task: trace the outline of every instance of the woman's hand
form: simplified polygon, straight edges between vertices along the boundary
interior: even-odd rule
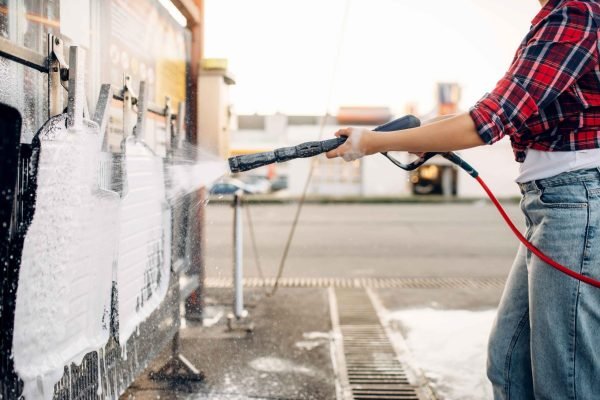
[[[328,158],[342,157],[348,161],[355,160],[363,156],[380,152],[399,151],[405,151],[413,153],[434,152],[446,152],[465,149],[486,144],[479,134],[469,113],[464,113],[450,118],[416,128],[390,132],[383,134],[359,128],[348,128],[337,131],[336,136],[347,136],[348,140],[341,146],[327,153]]]
[[[372,150],[372,143],[375,133],[363,128],[344,128],[337,131],[334,136],[339,137],[343,136],[348,138],[346,142],[337,148],[326,153],[327,158],[331,159],[332,158],[341,157],[346,161],[354,161],[366,155],[370,155],[376,152]]]

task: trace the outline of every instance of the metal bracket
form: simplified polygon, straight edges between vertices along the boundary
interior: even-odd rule
[[[93,117],[93,121],[97,123],[99,127],[99,133],[101,137],[104,137],[106,130],[107,126],[110,107],[111,102],[113,97],[113,90],[111,84],[103,84],[101,87],[100,92],[97,103],[95,112]]]
[[[169,96],[165,96],[165,106],[164,110],[165,122],[165,130],[166,134],[165,141],[165,145],[168,154],[172,151],[172,145],[173,141],[174,131],[172,120],[173,117],[172,112],[171,99]]]
[[[85,109],[87,103],[85,93],[85,84],[84,80],[85,72],[85,54],[83,50],[76,46],[70,46],[69,55],[70,67],[68,71],[68,106],[67,110],[68,116],[67,123],[67,127],[73,129],[81,129],[83,126],[83,120],[86,115]]]
[[[173,142],[172,147],[177,149],[181,149],[185,140],[185,121],[186,115],[185,113],[186,105],[183,101],[179,103],[176,119],[175,133],[173,139],[172,137]]]
[[[130,75],[125,75],[124,78],[122,93],[123,109],[123,139],[125,139],[132,134],[135,124],[135,113],[133,109],[133,105],[137,102],[137,95],[133,92],[132,85],[132,79]]]
[[[145,133],[146,120],[147,106],[147,87],[145,81],[141,81],[139,88],[139,94],[137,100],[137,120],[134,131],[134,134],[137,140],[143,141]]]
[[[64,50],[63,41],[59,38],[49,33],[48,38],[48,88],[49,92],[48,99],[48,103],[49,117],[63,113],[64,107],[64,99],[63,90],[67,89],[68,95],[68,104],[67,108],[69,115],[68,126],[71,128],[75,127],[80,128],[83,122],[83,118],[90,118],[89,111],[85,94],[85,85],[84,81],[85,71],[85,54],[84,50],[76,46],[69,47],[69,65],[64,58]]]
[[[48,33],[48,103],[49,117],[63,113],[64,107],[64,103],[63,90],[68,88],[65,83],[68,79],[69,67],[64,58],[64,51],[63,42],[60,38]]]
[[[179,332],[177,332],[172,340],[171,347],[171,357],[159,370],[150,372],[150,377],[152,380],[167,381],[173,383],[198,382],[203,381],[205,377],[204,373],[200,371],[184,356],[180,352],[180,341]]]
[[[248,313],[245,309],[242,313],[241,318],[237,318],[233,313],[228,313],[227,318],[227,332],[239,332],[243,333],[247,335],[254,333],[255,326],[253,322],[248,319]]]

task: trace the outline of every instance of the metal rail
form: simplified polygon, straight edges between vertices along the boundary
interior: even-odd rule
[[[159,116],[166,116],[165,111],[165,107],[161,107],[155,104],[151,103],[150,103],[146,105],[146,110],[151,113],[155,114]],[[125,100],[121,94],[116,94],[116,93],[111,97],[115,100],[121,101],[121,102]],[[176,119],[176,118],[178,114],[171,114],[171,119]],[[134,100],[133,104],[136,104],[137,102],[138,101]]]
[[[27,48],[16,44],[10,40],[0,37],[0,56],[10,60],[16,62],[43,73],[50,73],[49,60],[48,55],[43,55]],[[161,116],[166,116],[165,108],[152,103],[148,103],[146,107],[148,112]],[[113,94],[113,99],[123,101],[123,96],[118,94]],[[176,120],[177,114],[172,114],[171,118]],[[53,36],[49,34],[49,40],[54,40]],[[68,73],[62,73],[65,75],[63,79],[68,77]],[[69,67],[63,68],[68,72]],[[50,49],[50,53],[52,54],[52,49]]]
[[[27,48],[16,44],[5,38],[0,38],[0,56],[19,63],[44,73],[48,73],[49,71],[47,57]]]

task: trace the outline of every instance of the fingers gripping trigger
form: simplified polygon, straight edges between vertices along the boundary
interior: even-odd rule
[[[359,159],[365,155],[365,153],[362,147],[361,141],[363,134],[364,129],[358,128],[349,128],[345,130],[349,135],[348,139],[344,145],[338,149],[338,155],[342,157],[347,162],[353,161]]]

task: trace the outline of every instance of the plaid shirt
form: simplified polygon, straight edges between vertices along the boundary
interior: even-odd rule
[[[507,134],[510,138],[516,160],[523,163],[528,148],[544,151],[570,151],[600,148],[600,76],[598,38],[598,31],[600,24],[600,3],[595,0],[550,0],[533,20],[531,29],[521,44],[508,71],[492,92],[487,94],[469,111],[482,140],[491,145]]]

